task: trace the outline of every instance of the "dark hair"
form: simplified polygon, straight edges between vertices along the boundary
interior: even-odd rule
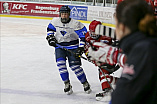
[[[140,31],[144,33],[149,36],[152,35],[150,36],[155,35],[157,35],[157,21],[154,15],[152,7],[149,5],[148,4],[145,0],[125,0],[118,4],[118,5],[116,9],[116,17],[118,21],[118,23],[122,23],[126,26],[132,31],[130,32],[139,31]]]

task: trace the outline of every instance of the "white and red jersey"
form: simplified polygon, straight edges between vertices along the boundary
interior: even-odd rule
[[[112,38],[110,37],[100,35],[98,39],[93,39],[89,34],[89,33],[88,31],[85,35],[85,42],[86,40],[85,47],[85,54],[88,50],[88,49],[91,45],[92,44],[95,42],[102,42],[107,44],[110,45],[112,44]]]
[[[84,49],[85,47],[85,54],[88,58],[87,54],[88,56],[88,51],[89,47],[90,47],[94,44],[92,43],[99,42],[105,43],[109,45],[110,45],[114,44],[112,42],[112,38],[110,37],[100,35],[98,39],[93,39],[89,34],[89,32],[87,32],[85,36],[85,42],[86,40],[85,44]],[[123,67],[125,63],[126,59],[126,57],[123,53],[122,55],[122,50],[117,48],[118,50],[118,57],[116,61],[121,67]],[[97,63],[94,62],[96,61],[91,61],[96,65],[97,67]],[[102,61],[101,65],[103,65],[107,63],[103,63]]]
[[[101,85],[103,91],[105,88],[110,88],[112,87],[108,84],[110,83],[115,84],[115,80],[118,78],[114,78],[114,77],[109,75],[109,72],[105,69],[101,68],[101,70],[99,67],[99,78]],[[99,39],[93,39],[90,35],[88,31],[85,35],[85,42],[86,40],[85,45],[85,53],[88,53],[88,48],[95,42],[102,42],[107,44],[110,45],[112,44],[112,38],[110,37],[100,35],[98,38]],[[95,63],[94,59],[92,62],[93,63]],[[109,83],[107,81],[108,79]]]

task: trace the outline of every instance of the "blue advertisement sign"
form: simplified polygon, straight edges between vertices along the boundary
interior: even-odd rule
[[[81,20],[87,20],[87,15],[88,7],[82,6],[76,6],[68,5],[71,10],[70,17],[74,19]]]

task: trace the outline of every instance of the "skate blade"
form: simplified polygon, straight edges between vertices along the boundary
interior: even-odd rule
[[[88,93],[86,94],[89,94],[93,91],[90,89],[84,92]]]
[[[104,97],[96,97],[96,100],[99,101]]]
[[[107,102],[111,100],[111,96],[109,95],[101,97],[96,97],[96,101],[103,101]]]
[[[74,92],[73,91],[71,88],[70,91],[64,93],[68,94],[66,95],[70,95]]]

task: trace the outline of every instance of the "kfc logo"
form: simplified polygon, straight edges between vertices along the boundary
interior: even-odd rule
[[[14,4],[12,9],[21,9],[26,10],[27,9],[27,5],[19,4]]]
[[[10,13],[9,6],[10,5],[6,2],[5,2],[1,5],[3,5],[3,8],[2,13]]]

